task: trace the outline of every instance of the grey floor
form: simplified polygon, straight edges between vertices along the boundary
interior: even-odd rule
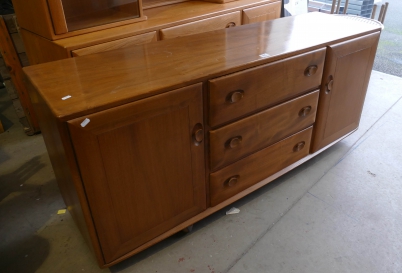
[[[100,270],[69,214],[58,215],[56,210],[64,208],[41,135],[26,137],[16,118],[13,108],[8,101],[4,89],[0,90],[0,117],[7,126],[7,131],[0,136],[0,272],[142,272],[203,272],[207,273],[230,272],[310,272],[402,272],[402,78],[373,71],[359,130],[333,147],[277,180],[234,204],[240,210],[239,214],[225,216],[226,208],[195,224],[193,232],[187,235],[179,233],[127,260],[109,269]]]

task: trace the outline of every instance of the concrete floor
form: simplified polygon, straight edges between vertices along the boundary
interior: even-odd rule
[[[402,272],[402,78],[373,71],[359,130],[333,147],[265,187],[233,204],[241,213],[225,216],[226,208],[195,224],[193,232],[186,235],[179,233],[127,260],[109,269],[100,270],[69,214],[58,215],[56,210],[64,208],[41,135],[29,137],[25,136],[4,90],[0,90],[0,116],[8,130],[0,136],[0,272],[58,272],[194,272],[207,273],[230,272],[310,272]]]

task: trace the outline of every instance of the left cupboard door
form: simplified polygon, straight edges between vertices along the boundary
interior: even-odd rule
[[[204,144],[202,94],[202,84],[187,87],[72,120],[68,122],[72,141],[93,219],[104,257],[105,263],[109,263],[201,212],[206,208],[205,172],[204,163]]]

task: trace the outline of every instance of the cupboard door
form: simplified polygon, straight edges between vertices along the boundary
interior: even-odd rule
[[[354,130],[358,127],[370,76],[373,64],[380,33],[379,32],[337,44],[328,47],[326,57],[318,107],[317,118],[313,136],[312,152],[316,151]]]
[[[95,226],[106,264],[110,262],[163,233],[202,211],[206,208],[204,161],[202,93],[201,83],[191,86],[72,120],[68,122],[72,141]]]

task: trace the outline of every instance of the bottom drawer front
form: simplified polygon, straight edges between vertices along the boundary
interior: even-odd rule
[[[210,198],[211,206],[214,206],[260,181],[301,159],[309,154],[309,150],[312,131],[312,127],[308,128],[281,141],[243,159],[216,172],[210,174]]]

